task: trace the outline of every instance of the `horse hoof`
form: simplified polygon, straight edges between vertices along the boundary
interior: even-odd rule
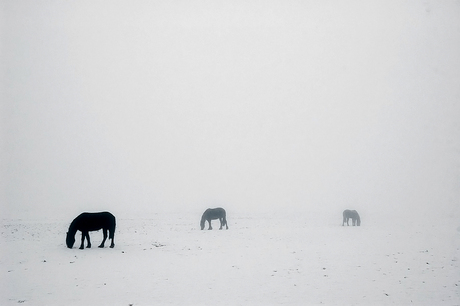
[[[105,248],[104,247],[103,245],[101,245],[97,247],[101,248]]]
[[[114,245],[111,245],[110,248],[114,248]]]

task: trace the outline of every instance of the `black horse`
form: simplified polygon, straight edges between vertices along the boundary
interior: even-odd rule
[[[352,220],[352,225],[355,226],[355,225],[360,226],[360,217],[357,211],[355,210],[344,210],[343,213],[343,223],[342,225],[343,227],[346,221],[348,227],[349,226],[349,222],[348,224],[350,217]]]
[[[87,242],[87,248],[91,248],[91,244],[89,235],[88,231],[95,231],[103,229],[103,241],[98,247],[102,249],[107,238],[107,231],[109,231],[109,239],[111,239],[111,243],[110,248],[114,248],[114,236],[116,223],[116,219],[112,214],[108,212],[104,212],[92,213],[84,212],[75,218],[70,225],[67,235],[66,240],[66,244],[68,248],[72,248],[75,242],[75,235],[78,229],[82,232],[82,237],[80,249],[84,249],[84,241],[86,236]]]
[[[220,221],[220,230],[222,229],[225,224],[227,230],[228,228],[226,217],[226,211],[222,208],[213,208],[215,209],[208,208],[203,214],[200,222],[201,230],[203,230],[205,226],[205,221],[208,221],[209,225],[209,226],[208,230],[212,230],[211,221],[212,220],[219,219]]]

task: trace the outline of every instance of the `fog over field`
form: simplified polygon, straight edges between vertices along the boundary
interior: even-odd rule
[[[351,206],[362,211],[396,211],[400,213],[451,214],[459,207],[460,139],[460,6],[458,2],[384,1],[361,2],[316,1],[194,1],[190,2],[134,1],[61,3],[45,1],[4,1],[2,5],[2,174],[2,209],[4,216],[13,218],[75,215],[84,210],[113,210],[119,215],[134,213],[191,210],[220,205],[236,210],[295,209],[307,214],[313,207],[335,212]]]

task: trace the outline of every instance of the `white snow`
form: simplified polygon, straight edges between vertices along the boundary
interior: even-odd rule
[[[71,220],[3,220],[1,230],[1,305],[154,305],[412,305],[460,305],[459,285],[460,231],[454,218],[411,223],[362,215],[362,227],[342,227],[340,214],[313,213],[309,215],[302,213],[289,215],[265,214],[244,215],[228,212],[229,230],[218,231],[218,221],[213,221],[214,231],[199,230],[199,215],[166,213],[130,219],[117,218],[115,248],[68,249],[65,245],[65,234]],[[99,231],[90,233],[94,247],[100,242],[103,234]],[[78,231],[76,238],[78,243],[81,235]]]

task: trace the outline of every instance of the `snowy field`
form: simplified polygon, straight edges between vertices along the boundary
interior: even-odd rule
[[[91,233],[93,249],[78,250],[80,231],[76,237],[76,247],[69,249],[65,247],[65,234],[71,220],[4,220],[1,229],[1,305],[266,305],[460,305],[460,275],[459,270],[460,226],[453,218],[431,222],[404,224],[399,220],[382,219],[362,214],[362,227],[341,227],[341,214],[328,214],[281,216],[273,214],[254,216],[236,215],[228,212],[229,230],[218,231],[218,221],[213,221],[214,231],[199,230],[199,214],[160,214],[129,219],[118,218],[114,249],[96,247],[102,239],[101,231]]]

